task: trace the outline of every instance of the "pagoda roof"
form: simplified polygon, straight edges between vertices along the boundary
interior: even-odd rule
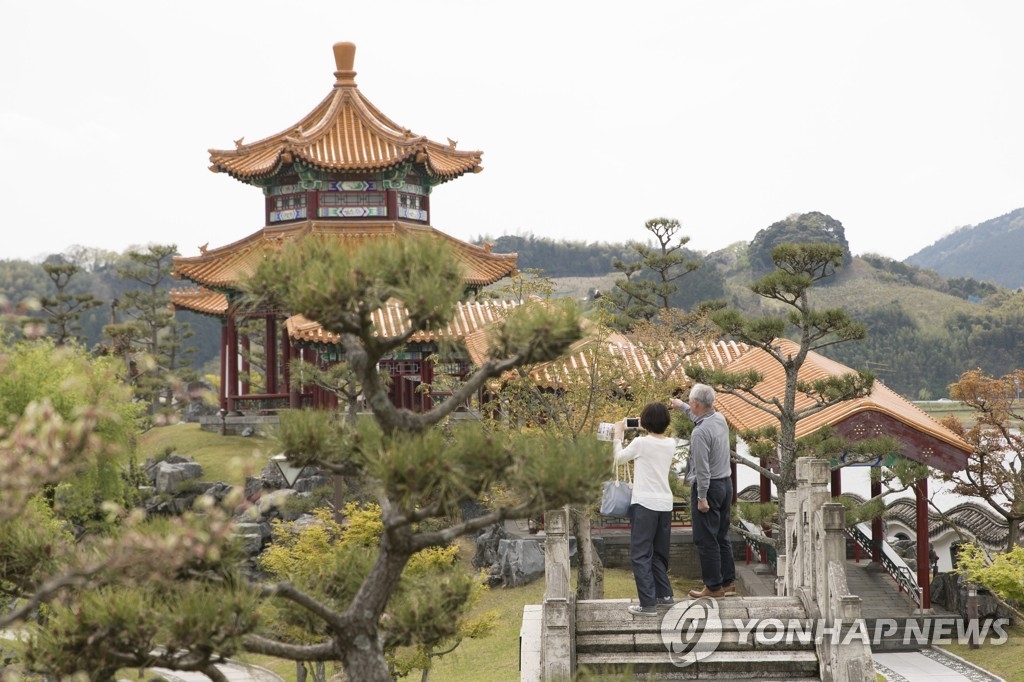
[[[449,323],[442,328],[416,332],[410,337],[409,342],[432,341],[442,339],[462,340],[499,321],[518,304],[511,301],[494,300],[481,302],[459,302]],[[171,291],[171,302],[174,307],[211,315],[226,315],[229,303],[225,294],[202,288],[193,288]],[[394,299],[370,314],[377,337],[394,337],[406,333],[409,328],[408,313],[403,303]],[[327,345],[339,344],[338,335],[324,329],[321,324],[297,313],[285,319],[285,327],[290,338],[296,341]]]
[[[185,289],[172,289],[170,293],[170,303],[172,308],[176,310],[186,310],[202,314],[225,317],[228,310],[228,303],[227,296],[223,293],[210,290],[204,287],[196,288],[192,287]]]
[[[172,275],[177,278],[189,280],[203,287],[219,291],[237,290],[240,282],[254,273],[257,267],[266,257],[277,252],[290,240],[313,235],[335,240],[353,249],[358,248],[370,240],[392,238],[404,238],[426,235],[451,243],[454,256],[465,267],[464,283],[473,286],[485,286],[516,273],[517,254],[492,253],[489,246],[479,247],[451,237],[429,226],[397,221],[302,221],[267,227],[231,244],[214,249],[201,248],[199,257],[174,257]],[[191,309],[184,298],[174,304]],[[227,311],[226,299],[222,310]],[[210,308],[207,314],[216,314]]]
[[[356,85],[353,70],[355,47],[353,43],[341,42],[333,46],[337,69],[334,86],[330,94],[297,123],[276,134],[252,143],[244,143],[242,138],[236,141],[236,148],[229,150],[209,149],[212,172],[224,172],[241,181],[249,183],[274,176],[287,166],[298,163],[317,170],[366,172],[390,170],[409,162],[420,164],[437,183],[448,181],[468,172],[481,172],[481,151],[456,151],[456,142],[438,143],[395,123],[362,95]]]

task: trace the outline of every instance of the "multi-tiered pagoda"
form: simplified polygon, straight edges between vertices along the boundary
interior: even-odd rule
[[[448,241],[464,267],[467,291],[484,287],[516,272],[516,254],[500,254],[452,238],[430,226],[432,188],[467,173],[480,173],[482,152],[457,150],[454,140],[442,145],[393,122],[362,95],[355,83],[354,43],[334,44],[336,66],[334,87],[327,97],[297,123],[272,136],[247,144],[241,137],[230,150],[210,150],[211,169],[263,190],[265,225],[255,233],[218,249],[201,248],[199,256],[174,258],[174,275],[199,286],[172,292],[173,307],[216,317],[222,321],[220,403],[225,411],[334,404],[334,397],[316,389],[290,390],[289,361],[296,358],[323,363],[337,360],[338,348],[319,325],[282,310],[242,308],[239,282],[254,272],[256,264],[287,241],[314,235],[336,240],[356,250],[369,240],[403,239],[416,234]],[[447,358],[440,368],[428,360],[441,336],[463,337],[495,319],[495,308],[483,304],[463,303],[450,329],[413,336],[402,353],[381,363],[381,369],[392,376],[392,401],[403,408],[422,409],[430,406],[430,394],[416,390],[420,384],[432,382],[436,371],[463,377],[470,367],[466,357]],[[400,304],[397,310],[382,309],[376,321],[381,334],[391,333],[404,321]],[[259,372],[251,360],[253,348],[261,348]]]

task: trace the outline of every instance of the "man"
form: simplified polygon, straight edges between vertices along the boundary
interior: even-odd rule
[[[672,407],[682,410],[695,424],[690,438],[690,449],[685,480],[691,487],[691,508],[693,540],[698,552],[704,586],[689,592],[691,598],[732,596],[736,594],[735,581],[736,577],[731,545],[728,539],[732,493],[729,433],[725,418],[713,408],[716,395],[714,389],[704,384],[695,384],[690,391],[688,404],[674,397],[671,402]]]

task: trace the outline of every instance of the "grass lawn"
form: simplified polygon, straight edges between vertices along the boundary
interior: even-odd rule
[[[969,407],[960,402],[948,401],[916,401],[914,404],[935,419],[940,420],[947,415],[955,415],[959,420],[968,425],[974,422],[974,411]]]
[[[511,589],[498,588],[489,591],[473,611],[480,613],[495,610],[500,613],[497,629],[487,638],[465,641],[454,652],[437,662],[431,672],[430,678],[447,682],[516,682],[520,679],[519,666],[519,633],[522,621],[523,607],[528,604],[540,604],[543,598],[544,584],[542,579],[523,587]],[[636,589],[631,570],[620,568],[606,568],[604,575],[605,599],[636,598]],[[699,581],[673,579],[674,592],[678,596],[697,586]],[[419,679],[419,672],[405,679]]]
[[[138,460],[142,462],[148,458],[159,459],[170,453],[191,457],[203,467],[204,473],[203,479],[207,481],[218,481],[234,485],[244,486],[246,476],[257,474],[266,464],[272,454],[273,440],[258,436],[246,437],[205,432],[196,423],[180,423],[174,425],[151,428],[141,436],[137,451]]]
[[[474,609],[474,615],[496,610],[498,615],[496,628],[488,637],[465,641],[454,651],[436,662],[430,674],[430,679],[448,682],[518,682],[520,678],[519,663],[519,636],[524,605],[542,603],[545,582],[541,579],[520,588],[497,588],[488,591]],[[605,598],[635,598],[637,593],[630,569],[610,568],[605,570]],[[294,662],[264,657],[247,657],[239,656],[238,660],[245,661],[270,669],[289,682],[296,681]],[[675,594],[681,595],[698,584],[693,581],[673,580]],[[412,682],[420,679],[421,671],[414,671],[411,675],[402,679]],[[463,555],[472,554],[471,542],[463,541]]]
[[[968,645],[953,644],[941,646],[943,650],[960,657],[1004,679],[1008,682],[1024,682],[1024,627],[1019,625],[1006,628],[1007,640],[1001,644],[984,643],[977,649],[971,650]]]

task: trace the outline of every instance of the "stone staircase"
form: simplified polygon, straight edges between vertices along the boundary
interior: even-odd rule
[[[762,682],[789,680],[819,680],[819,662],[812,636],[772,642],[774,629],[763,630],[760,637],[756,636],[757,628],[743,632],[752,619],[775,619],[785,624],[791,619],[806,621],[807,614],[798,597],[735,597],[717,600],[720,641],[712,652],[684,666],[673,664],[662,636],[663,619],[667,615],[667,629],[673,634],[681,612],[694,602],[681,601],[673,610],[660,613],[658,618],[634,617],[627,610],[630,600],[613,600],[577,601],[576,606],[576,665],[578,670],[593,675],[618,675],[631,672],[637,679],[740,680],[756,679]],[[694,637],[701,637],[705,623],[715,623],[715,618],[704,620]]]
[[[570,526],[568,508],[545,513],[545,595],[540,614],[536,649],[522,650],[540,658],[536,666],[523,667],[522,680],[572,679],[578,672],[589,671],[599,675],[628,673],[638,679],[793,680],[821,679],[830,682],[875,682],[876,676],[869,640],[850,636],[863,621],[863,600],[848,588],[845,552],[845,508],[830,501],[830,461],[799,457],[796,466],[796,489],[786,492],[784,536],[786,552],[777,554],[779,597],[741,597],[680,602],[660,618],[635,617],[627,611],[628,601],[577,601],[571,587],[568,534]],[[670,652],[666,639],[679,651]]]

